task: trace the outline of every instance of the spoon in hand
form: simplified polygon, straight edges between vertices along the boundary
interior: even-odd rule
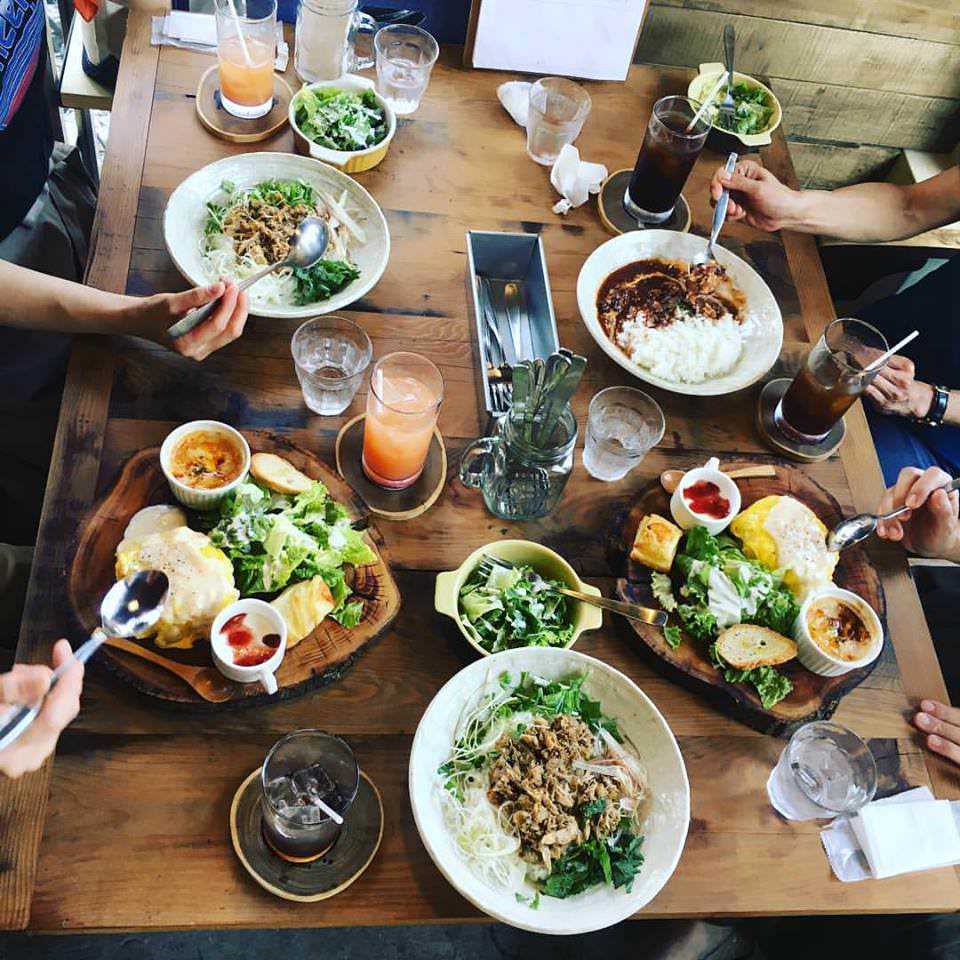
[[[294,267],[308,269],[324,256],[329,240],[329,231],[326,221],[318,217],[307,217],[302,220],[292,238],[289,251],[285,258],[265,267],[239,283],[238,290],[242,292],[267,275],[283,267]],[[167,334],[174,339],[180,337],[192,330],[210,316],[220,304],[220,297],[192,311],[168,329]]]
[[[829,551],[838,552],[865,539],[874,533],[879,522],[893,519],[915,508],[903,506],[884,515],[860,514],[842,521],[829,532],[827,538],[827,547]],[[960,478],[955,478],[939,488],[949,493],[960,488]]]

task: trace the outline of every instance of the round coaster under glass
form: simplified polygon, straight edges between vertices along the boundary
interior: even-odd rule
[[[622,169],[611,174],[603,184],[597,198],[599,215],[606,229],[612,233],[618,234],[645,229],[665,229],[684,233],[689,231],[692,219],[689,206],[684,196],[680,195],[670,216],[665,222],[647,224],[637,221],[624,207],[623,198],[633,173],[633,169]]]
[[[363,444],[363,426],[366,414],[361,414],[345,424],[338,434],[335,451],[337,471],[351,486],[371,512],[388,519],[399,521],[412,519],[423,514],[436,502],[443,490],[447,474],[447,460],[445,448],[439,429],[435,427],[425,464],[419,478],[408,488],[401,490],[387,490],[370,481],[364,472],[361,460]]]
[[[379,848],[382,839],[384,818],[381,796],[373,783],[362,770],[357,795],[346,816],[338,838],[332,847],[319,857],[307,862],[298,862],[279,857],[266,842],[262,827],[260,767],[245,779],[234,797],[230,813],[230,831],[235,852],[246,870],[260,886],[280,898],[298,902],[315,902],[329,898],[345,890],[366,870]]]
[[[213,134],[227,141],[237,143],[251,143],[266,139],[281,129],[288,121],[288,111],[293,92],[287,81],[274,72],[274,96],[272,109],[263,116],[255,119],[244,119],[234,116],[224,109],[220,101],[219,78],[219,67],[215,64],[203,74],[198,85],[195,103],[198,116],[202,124]]]
[[[837,450],[845,435],[845,425],[842,418],[834,426],[824,439],[818,443],[806,443],[792,439],[784,434],[777,425],[774,419],[774,413],[781,399],[792,381],[790,378],[777,378],[764,385],[759,396],[756,413],[756,425],[761,438],[775,451],[796,461],[810,463],[818,462],[828,458]]]

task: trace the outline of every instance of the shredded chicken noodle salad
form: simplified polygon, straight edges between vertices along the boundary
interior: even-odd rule
[[[309,304],[328,299],[359,277],[360,272],[350,257],[350,244],[366,242],[365,233],[349,209],[349,198],[345,190],[339,198],[300,179],[262,181],[247,189],[241,189],[228,180],[223,182],[217,195],[206,203],[207,215],[199,242],[205,271],[209,279],[243,280],[269,264],[286,258],[296,229],[306,216],[325,218],[329,227],[329,244],[325,257],[308,269],[284,268],[265,277],[251,288],[251,296],[257,303],[284,306]]]
[[[628,892],[643,863],[641,830],[648,800],[647,774],[633,749],[625,743],[615,720],[601,713],[601,704],[582,691],[586,675],[553,682],[523,672],[516,681],[507,673],[487,683],[466,706],[458,724],[450,757],[438,770],[438,796],[445,823],[462,858],[479,878],[493,887],[513,891],[518,900],[536,907],[542,895],[565,899],[602,883]]]

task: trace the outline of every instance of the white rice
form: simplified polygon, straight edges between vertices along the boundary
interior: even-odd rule
[[[685,315],[668,325],[654,328],[645,326],[642,316],[624,322],[617,335],[617,344],[635,363],[659,378],[676,382],[699,383],[726,375],[735,367],[742,353],[744,329],[729,313],[716,320],[697,315]]]

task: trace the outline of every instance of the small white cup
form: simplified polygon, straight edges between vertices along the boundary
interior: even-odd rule
[[[739,513],[741,505],[741,495],[735,482],[719,469],[719,459],[711,458],[703,467],[692,469],[684,474],[671,497],[670,508],[674,520],[681,529],[686,530],[696,526],[704,527],[714,536],[723,531]],[[730,508],[726,517],[721,520],[695,513],[691,510],[683,496],[683,492],[688,486],[701,481],[708,481],[716,484],[722,496],[729,500]]]
[[[803,666],[815,674],[831,677],[839,676],[872,663],[882,653],[884,634],[880,619],[871,606],[857,594],[841,588],[830,586],[816,591],[803,601],[792,631],[798,647],[798,658]],[[807,614],[814,602],[825,597],[835,597],[849,604],[860,616],[870,633],[873,641],[867,653],[856,661],[845,660],[834,656],[821,648],[813,639],[808,630]]]
[[[287,643],[287,628],[284,619],[270,604],[255,598],[237,600],[219,613],[212,623],[210,638],[212,657],[215,665],[222,674],[228,678],[242,683],[260,682],[268,695],[276,694],[278,687],[275,675],[284,657]],[[280,634],[280,643],[271,657],[257,666],[242,666],[234,663],[232,649],[221,632],[224,625],[230,618],[245,613],[268,622],[270,631]]]
[[[162,470],[176,499],[189,508],[202,511],[212,509],[232,490],[247,479],[251,457],[251,453],[247,442],[241,433],[227,424],[211,420],[198,420],[185,423],[171,431],[164,440],[160,452],[160,462]],[[177,442],[184,436],[192,432],[202,430],[225,434],[241,449],[243,457],[243,466],[237,478],[221,487],[214,489],[198,489],[185,485],[174,477],[170,469],[170,460]]]

